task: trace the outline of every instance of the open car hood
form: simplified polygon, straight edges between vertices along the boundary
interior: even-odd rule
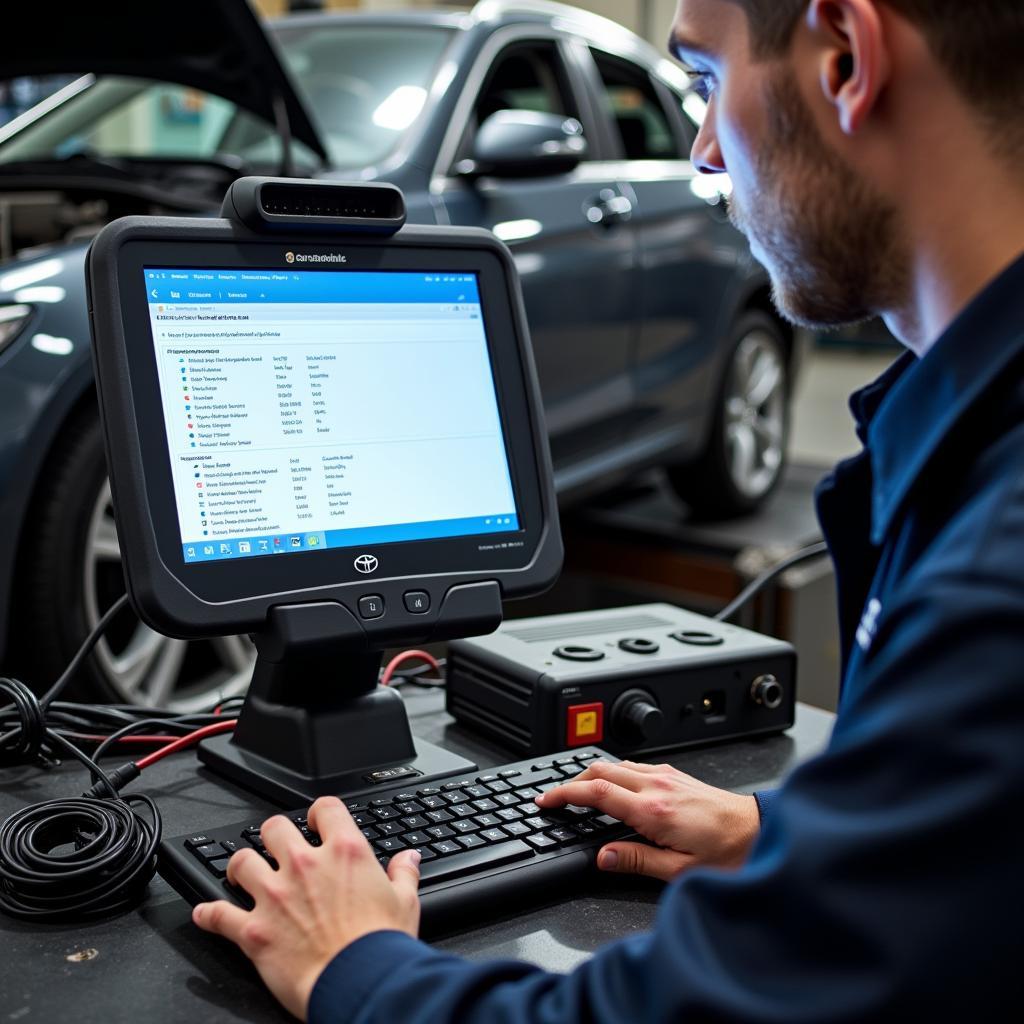
[[[275,125],[275,107],[283,104],[292,136],[326,159],[326,151],[273,46],[246,0],[176,0],[172,5],[143,2],[86,4],[78,0],[54,0],[48,3],[11,4],[4,12],[4,31],[0,35],[0,73],[7,79],[20,76],[72,73],[116,74],[191,86],[229,100]]]

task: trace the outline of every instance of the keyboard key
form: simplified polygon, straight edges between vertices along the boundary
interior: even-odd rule
[[[370,813],[377,821],[384,821],[399,817],[399,813],[396,808],[389,804],[385,806],[371,808]]]
[[[426,829],[427,834],[431,836],[435,839],[445,839],[457,835],[452,829],[444,825],[438,825]]]
[[[423,797],[438,795],[440,791],[437,787],[425,787],[417,790],[417,797]]]
[[[568,756],[556,758],[552,762],[557,766],[575,765],[576,761],[575,756]]]
[[[430,847],[424,844],[419,844],[413,847],[420,855],[421,859],[421,863],[434,859],[438,856]]]
[[[502,823],[501,819],[491,814],[479,814],[472,819],[483,828],[486,827],[499,827]]]
[[[431,848],[438,854],[445,855],[463,852],[463,848],[453,841],[449,840],[445,840],[431,844]],[[421,879],[424,873],[421,870]]]
[[[516,808],[500,808],[495,814],[501,821],[506,822],[518,820],[523,817],[522,813]]]
[[[453,820],[453,815],[446,810],[431,810],[426,812],[426,817],[431,823],[438,824],[448,821]]]
[[[371,807],[379,807],[390,806],[392,802],[390,798],[375,798],[369,802]]]
[[[296,815],[291,818],[291,821],[300,829],[308,825],[308,820],[306,815]]]
[[[515,795],[519,800],[524,801],[533,800],[536,796],[540,795],[540,791],[538,789],[531,787],[523,787],[515,790]]]
[[[445,799],[449,805],[459,804],[464,803],[470,799],[466,792],[459,790],[455,790],[444,794]]]
[[[375,824],[377,819],[372,816],[367,812],[361,812],[353,814],[353,818],[357,826],[361,828]]]
[[[428,820],[422,815],[414,814],[402,818],[401,821],[406,828],[415,829],[422,828],[428,824]]]
[[[504,793],[509,791],[513,788],[508,783],[500,779],[499,780],[486,784],[491,793]]]
[[[440,809],[448,805],[445,800],[439,795],[424,796],[421,801],[424,807],[428,809]]]
[[[487,812],[495,810],[499,805],[490,799],[481,799],[472,801],[473,806],[480,812]]]
[[[262,840],[258,835],[248,836],[248,841],[251,846],[259,852],[262,852],[265,848]]]
[[[540,813],[540,807],[531,801],[528,802],[520,805],[518,809],[523,815],[529,817]]]
[[[498,776],[495,774],[485,774],[478,777],[476,781],[481,784],[489,783],[497,780]]]
[[[226,877],[227,864],[230,857],[226,854],[219,858],[206,861],[206,868],[217,878],[221,879]]]
[[[539,850],[545,850],[554,848],[558,846],[557,841],[542,833],[539,833],[534,835],[526,836],[524,842]]]
[[[259,852],[274,871],[279,869],[279,865],[275,858],[265,849],[261,849]]]
[[[192,852],[203,861],[209,861],[224,856],[224,851],[219,844],[215,843],[211,840],[209,844],[193,847]]]
[[[513,840],[503,843],[483,846],[479,849],[443,851],[447,853],[458,853],[458,856],[442,857],[421,867],[421,879],[425,881],[440,881],[529,858],[534,855],[534,851],[521,840]],[[434,844],[435,850],[443,844]]]
[[[522,821],[513,821],[502,824],[503,830],[513,836],[521,836],[529,833],[532,830]]]
[[[456,841],[468,850],[486,845],[486,841],[476,834],[470,834],[458,837]]]
[[[507,792],[505,793],[496,794],[494,798],[495,802],[504,807],[513,806],[521,801],[519,799],[513,792]]]
[[[515,783],[517,787],[533,786],[557,778],[561,779],[561,774],[556,772],[552,767],[541,771],[524,772],[520,777],[516,778]]]
[[[532,769],[535,772],[550,771],[553,767],[553,762],[547,761],[549,762],[540,762],[533,764]]]
[[[482,799],[490,796],[490,791],[486,785],[477,785],[466,787],[465,792],[471,797],[475,799]]]
[[[480,836],[487,842],[492,843],[505,841],[510,836],[504,829],[498,828],[492,828],[479,833]]]
[[[609,815],[601,815],[595,818],[590,819],[592,824],[602,826],[606,828],[616,826],[621,826],[623,822]]]
[[[253,836],[259,836],[261,831],[261,826],[257,824],[247,826],[241,834],[246,837]]]
[[[390,859],[390,855],[384,854],[378,854],[377,858],[378,862],[382,868],[386,870],[391,858]]]
[[[453,821],[450,826],[456,833],[463,834],[471,833],[477,831],[479,826],[472,820],[467,818]]]
[[[471,780],[463,780],[461,781],[454,781],[443,784],[441,787],[442,792],[449,792],[467,786],[471,784]]]
[[[561,827],[548,830],[547,835],[561,844],[566,844],[580,841],[580,836],[574,829],[567,827]]]
[[[521,770],[517,769],[506,769],[498,772],[499,778],[505,779],[514,778],[522,774]]]
[[[375,828],[367,826],[361,829],[362,835],[369,841],[371,841],[381,837],[381,833]]]
[[[448,809],[451,815],[460,818],[472,817],[476,814],[476,810],[469,801],[461,804],[453,805]]]
[[[222,848],[229,854],[235,853],[240,847],[239,843],[233,840],[225,840],[221,842]]]
[[[188,849],[193,850],[213,844],[214,840],[208,836],[204,835],[196,835],[185,840],[184,844]]]
[[[375,848],[380,851],[388,853],[393,853],[406,847],[405,842],[400,838],[396,836],[391,836],[374,841]]]
[[[399,793],[393,798],[396,803],[414,801],[416,795],[413,793]]]
[[[405,826],[401,823],[397,821],[385,821],[378,824],[377,828],[382,836],[390,836],[399,834],[405,830]]]
[[[417,801],[413,800],[396,802],[395,806],[401,815],[406,816],[410,816],[418,814],[424,809],[423,805]]]
[[[421,831],[415,831],[404,834],[402,838],[408,847],[417,847],[425,846],[431,842],[431,837]]]
[[[562,775],[567,779],[571,779],[580,774],[584,771],[584,766],[579,764],[574,763],[572,764],[561,768]]]
[[[588,762],[597,759],[601,756],[595,752],[585,752],[576,755],[577,760],[581,762]]]
[[[346,804],[346,808],[353,814],[366,809],[366,804],[361,801],[351,801]]]

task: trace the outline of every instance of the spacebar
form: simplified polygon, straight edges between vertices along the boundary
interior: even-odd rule
[[[535,851],[519,839],[483,848],[474,849],[464,853],[445,856],[420,864],[421,881],[437,882],[532,857]]]

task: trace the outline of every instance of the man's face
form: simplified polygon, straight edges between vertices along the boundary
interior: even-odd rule
[[[673,52],[700,77],[696,88],[708,101],[708,111],[691,157],[703,172],[729,172],[733,185],[729,217],[750,241],[753,254],[770,271],[776,303],[783,315],[799,323],[817,327],[856,322],[889,308],[903,293],[906,263],[902,259],[895,210],[858,175],[822,137],[800,87],[800,71],[791,55],[760,60],[751,54],[748,18],[742,7],[727,0],[680,0],[673,32]],[[817,81],[818,68],[810,68],[809,81]]]

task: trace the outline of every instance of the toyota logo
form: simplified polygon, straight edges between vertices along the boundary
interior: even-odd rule
[[[293,252],[289,251],[285,253],[285,258],[287,263],[291,264],[295,262],[295,256]]]
[[[354,562],[354,566],[359,573],[368,574],[373,572],[378,568],[379,562],[375,556],[365,554],[356,558]]]

